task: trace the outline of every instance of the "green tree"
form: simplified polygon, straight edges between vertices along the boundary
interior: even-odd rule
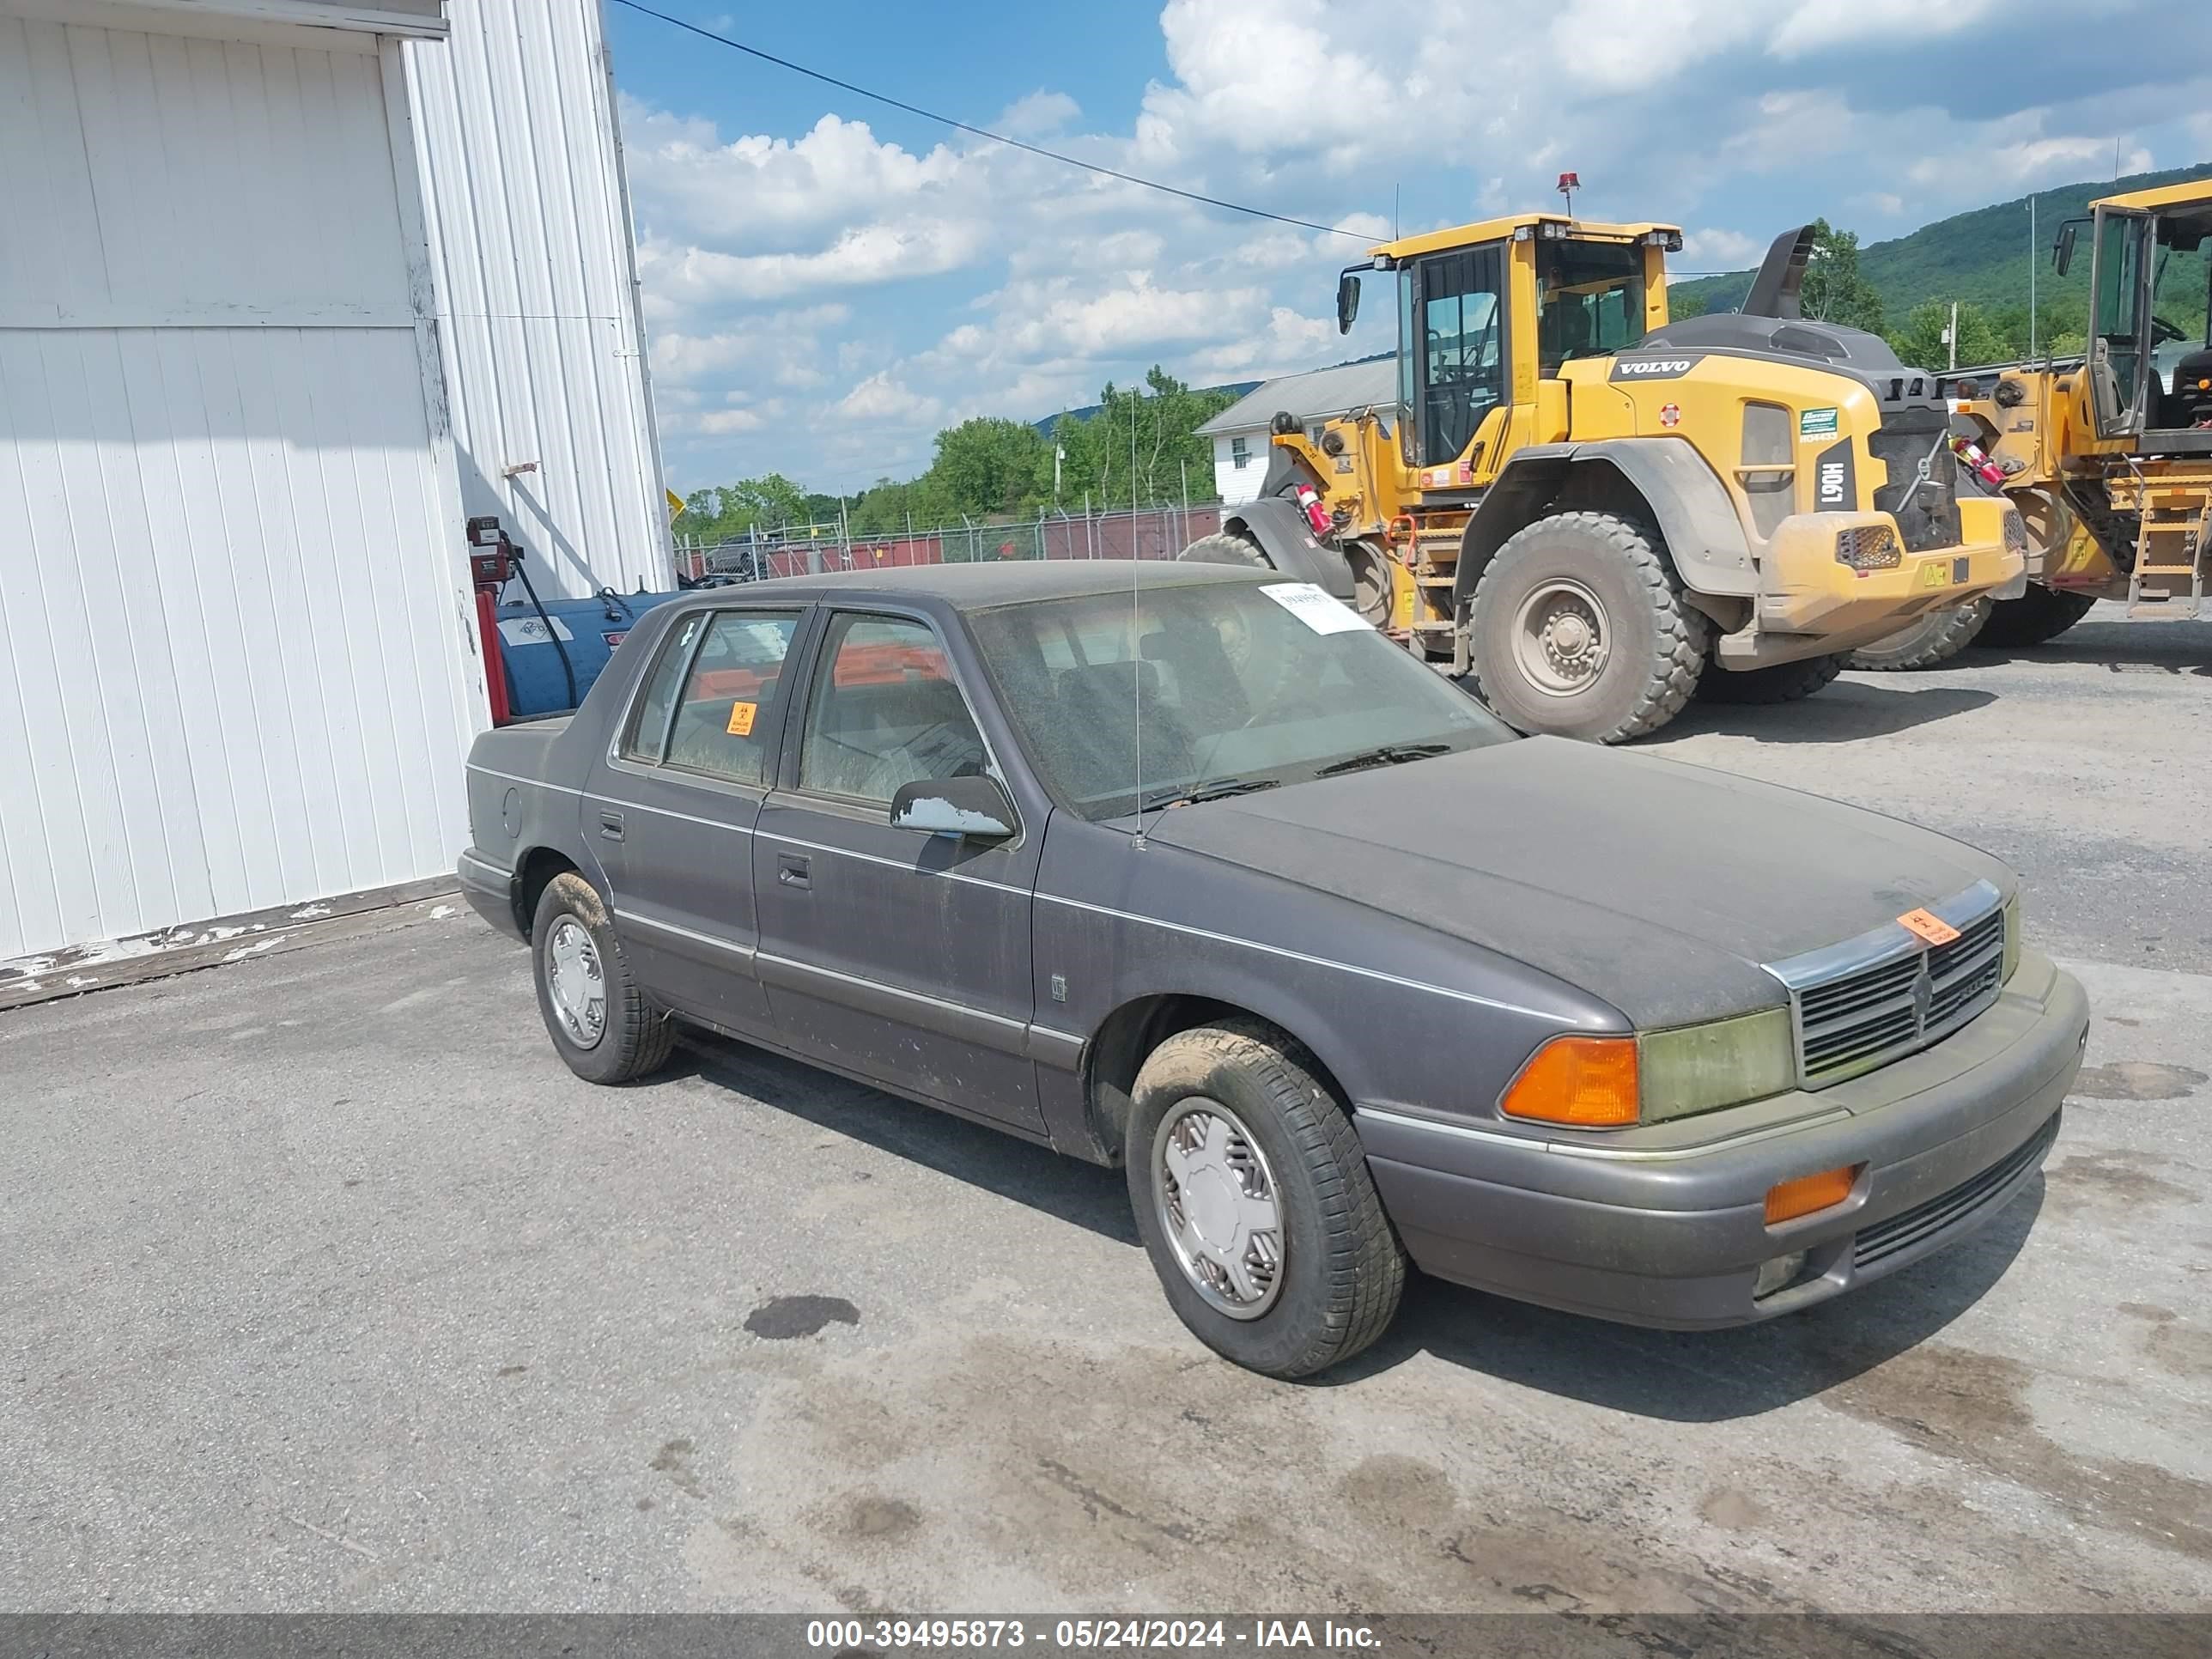
[[[1838,231],[1821,218],[1812,226],[1814,240],[1801,290],[1802,313],[1807,318],[1880,332],[1883,330],[1883,309],[1880,294],[1860,272],[1858,237],[1855,232]]]
[[[1187,482],[1193,501],[1214,499],[1211,444],[1194,430],[1235,399],[1221,391],[1195,391],[1156,366],[1146,374],[1145,387],[1118,387],[1110,383],[1101,391],[1099,411],[1084,420],[1063,416],[1055,430],[1055,440],[1065,449],[1060,501],[1063,507],[1079,502],[1087,492],[1095,508],[1127,508],[1133,499],[1145,506],[1180,499]],[[1047,455],[1046,482],[1049,484],[1050,454]]]
[[[1707,295],[1701,291],[1683,291],[1680,285],[1670,285],[1667,295],[1670,320],[1680,320],[1705,314],[1710,307]]]
[[[1045,492],[1050,488],[1050,445],[1031,425],[1003,417],[977,416],[938,433],[934,459],[926,477],[954,514],[980,518],[1033,513],[1041,497],[1039,477],[1042,467]]]
[[[1902,327],[1888,337],[1901,360],[1909,367],[1941,372],[1951,362],[1951,349],[1942,335],[1950,320],[1950,306],[1940,301],[1928,301],[1912,309]],[[2015,347],[2008,328],[1975,305],[1963,304],[1959,307],[1957,362],[1963,367],[1987,364],[2027,355],[2024,337]],[[2026,331],[2026,311],[2022,307],[2018,320],[2022,337]]]

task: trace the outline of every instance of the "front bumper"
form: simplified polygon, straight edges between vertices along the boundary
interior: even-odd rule
[[[1756,615],[1759,634],[1820,635],[1832,652],[1885,636],[1932,607],[1961,605],[2012,583],[2025,572],[2024,555],[2005,541],[2005,516],[2015,511],[2008,502],[1978,496],[1958,501],[1962,539],[1954,546],[1923,552],[1905,552],[1896,568],[1861,572],[1837,561],[1837,536],[1841,530],[1862,525],[1894,526],[1895,520],[1883,514],[1820,514],[1793,516],[1778,525],[1762,562]]]
[[[2080,984],[2035,953],[2028,952],[1995,1006],[1940,1043],[1843,1085],[1606,1138],[1553,1140],[1420,1116],[1411,1109],[1361,1107],[1355,1117],[1380,1194],[1413,1261],[1435,1276],[1536,1303],[1638,1325],[1708,1329],[1753,1322],[1832,1297],[1945,1248],[1995,1215],[2041,1167],[2087,1041],[2089,1010]],[[1864,1164],[1850,1198],[1829,1209],[1771,1227],[1764,1220],[1765,1194],[1777,1182],[1848,1164]],[[1802,1250],[1807,1264],[1789,1287],[1753,1298],[1760,1264]]]
[[[471,849],[464,849],[457,863],[457,878],[465,899],[489,922],[512,939],[527,942],[519,910],[520,872],[494,863]]]

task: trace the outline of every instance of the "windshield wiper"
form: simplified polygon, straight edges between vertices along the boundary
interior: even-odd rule
[[[1449,751],[1453,745],[1443,743],[1381,745],[1319,768],[1316,776],[1328,776],[1356,770],[1419,760]]]
[[[1278,787],[1282,780],[1272,776],[1244,779],[1218,779],[1206,782],[1167,789],[1142,798],[1139,811],[1199,803]]]

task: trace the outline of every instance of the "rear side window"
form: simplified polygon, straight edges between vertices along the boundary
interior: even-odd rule
[[[798,621],[798,612],[720,612],[714,617],[690,665],[674,709],[665,764],[752,786],[766,784],[768,749],[779,724],[773,718],[783,691],[783,669]]]
[[[678,689],[707,618],[702,612],[684,617],[665,641],[645,695],[635,709],[619,750],[625,758],[651,764],[659,763],[665,750],[670,717]]]

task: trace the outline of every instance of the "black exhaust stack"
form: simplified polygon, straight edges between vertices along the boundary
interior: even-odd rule
[[[1789,319],[1802,319],[1800,292],[1805,270],[1814,243],[1814,227],[1810,224],[1779,234],[1771,245],[1740,309],[1742,314]]]

